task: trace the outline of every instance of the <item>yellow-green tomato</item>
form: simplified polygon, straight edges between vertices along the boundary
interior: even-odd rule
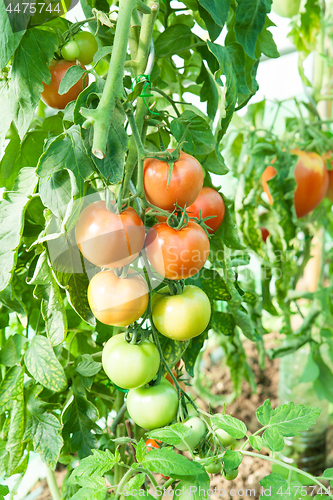
[[[148,429],[155,429],[169,424],[176,416],[179,402],[177,392],[173,386],[163,377],[158,385],[147,387],[141,387],[136,389],[132,389],[128,392],[127,399],[127,407],[129,414],[135,423],[141,427]]]
[[[126,341],[124,334],[118,334],[109,339],[104,347],[102,357],[102,362],[104,370],[113,383],[124,389],[130,389],[140,387],[150,382],[157,373],[159,368],[160,356],[156,345],[147,339],[142,342],[138,345],[131,344]]]
[[[229,446],[235,442],[235,438],[222,429],[218,428],[219,429],[214,429],[214,430],[217,435],[218,439],[223,446],[225,447]]]
[[[180,341],[190,339],[199,335],[205,330],[208,325],[211,314],[211,307],[210,302],[206,294],[199,288],[195,286],[189,285],[184,287],[183,293],[175,295],[170,295],[168,287],[162,288],[154,298],[152,310],[153,322],[161,334],[174,340]]]
[[[287,18],[290,18],[294,16],[299,12],[300,4],[300,0],[273,0],[272,9],[272,11],[279,15],[279,16]]]
[[[205,467],[206,472],[210,474],[216,474],[220,472],[222,468],[222,466],[221,462],[212,462],[212,463]]]
[[[179,443],[175,446],[178,450],[182,451],[191,450],[197,447],[200,442],[206,434],[206,426],[204,422],[198,417],[193,417],[185,421],[182,425],[188,428],[191,430],[188,436],[184,438],[184,442]]]
[[[83,64],[90,64],[93,60],[93,58],[98,49],[98,44],[93,34],[87,31],[82,31],[77,33],[74,37],[75,42],[79,45],[80,53],[77,59]]]

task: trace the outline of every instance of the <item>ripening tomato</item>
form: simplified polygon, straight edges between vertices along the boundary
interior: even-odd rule
[[[198,417],[192,417],[187,420],[181,424],[186,428],[188,428],[192,431],[184,438],[183,443],[182,440],[179,444],[175,445],[175,448],[181,451],[191,450],[197,447],[200,442],[206,434],[207,430],[205,423]]]
[[[82,31],[77,33],[74,37],[74,41],[76,42],[79,47],[79,54],[77,57],[82,64],[90,64],[93,60],[93,58],[98,49],[98,45],[95,36],[91,33],[87,31]]]
[[[208,259],[210,248],[209,240],[206,233],[203,228],[194,222],[190,221],[186,227],[178,231],[168,226],[168,223],[159,223],[153,226],[147,234],[145,247],[147,256],[154,269],[163,277],[173,280],[185,279],[190,277],[197,273],[203,266]]]
[[[177,380],[177,370],[174,370],[173,368],[172,372],[178,383],[180,387],[183,391],[186,391],[186,387],[184,382],[182,381]],[[175,388],[176,386],[170,374],[168,372],[165,376],[166,380],[168,380]]]
[[[180,157],[174,164],[172,173],[169,185],[167,186],[169,171],[169,163],[151,158],[146,159],[144,163],[144,187],[147,200],[154,205],[165,210],[173,210],[176,203],[182,207],[191,205],[199,195],[203,185],[203,172],[200,163],[191,155],[181,152]],[[174,150],[167,150],[171,152]]]
[[[267,229],[267,228],[262,227],[260,228],[262,235],[262,239],[265,243],[267,239],[270,234],[268,230]]]
[[[125,334],[117,334],[110,338],[103,348],[102,360],[103,368],[111,381],[119,387],[124,389],[128,389],[140,387],[146,384],[152,380],[158,372],[160,361],[159,351],[154,343],[147,339],[144,340],[138,345],[128,343],[125,339]]]
[[[159,447],[158,443],[161,443],[161,441],[153,439],[147,439],[145,445],[146,443],[147,450],[150,451],[154,448],[157,449],[159,449]]]
[[[80,250],[85,258],[97,266],[101,267],[114,268],[122,267],[130,263],[137,258],[144,245],[145,233],[144,224],[134,209],[130,207],[119,214],[108,211],[106,207],[106,202],[101,200],[90,204],[81,212],[75,230],[76,241]]]
[[[60,83],[69,68],[77,64],[75,61],[57,60],[51,62],[49,68],[51,75],[51,83],[48,85],[43,82],[44,90],[41,94],[43,101],[52,108],[59,109],[64,109],[69,102],[76,100],[78,96],[88,84],[88,76],[86,75],[81,78],[78,82],[73,85],[67,93],[60,95],[58,91]],[[86,67],[81,64],[80,65],[85,71]]]
[[[211,219],[208,219],[205,223],[210,229],[207,231],[211,234],[215,232],[221,225],[223,221],[225,213],[225,207],[224,202],[222,197],[215,189],[208,187],[203,187],[198,197],[193,204],[190,205],[186,210],[189,216],[199,218],[200,210],[203,218],[210,216],[215,216]]]
[[[316,208],[326,195],[329,181],[328,174],[325,162],[321,156],[314,152],[306,152],[299,149],[293,149],[290,153],[297,155],[298,159],[294,171],[294,175],[297,186],[294,196],[294,202],[296,214],[298,218],[303,217]],[[267,167],[262,176],[263,188],[267,195],[271,204],[274,203],[268,187],[267,181],[274,177],[278,171],[271,165]]]
[[[177,392],[171,384],[166,379],[162,378],[159,384],[148,387],[142,387],[135,389],[130,389],[127,396],[127,407],[129,414],[135,423],[143,428],[152,429],[162,427],[169,424],[176,416],[179,402]]]
[[[170,295],[168,286],[163,288],[154,296],[152,306],[152,315],[154,324],[161,334],[174,340],[187,340],[201,334],[208,326],[211,314],[211,307],[210,302],[206,294],[198,287],[191,285],[186,285],[182,294]]]
[[[101,322],[108,325],[119,326],[127,326],[137,320],[146,310],[148,303],[148,288],[145,279],[140,275],[131,270],[126,278],[120,278],[115,275],[113,270],[99,272],[93,277],[89,284],[87,294],[90,307],[96,318]]]
[[[273,0],[272,9],[272,11],[279,15],[279,16],[287,18],[290,18],[296,15],[299,11],[301,0]]]
[[[333,170],[329,170],[331,171],[328,171],[329,179],[329,185],[326,197],[332,202],[333,202]]]

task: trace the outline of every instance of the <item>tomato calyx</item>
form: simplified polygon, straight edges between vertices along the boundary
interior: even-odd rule
[[[174,280],[168,280],[168,284],[169,290],[170,295],[180,295],[183,293],[185,284],[184,280],[178,280],[172,281]]]
[[[218,215],[214,215],[203,217],[202,216],[202,211],[200,208],[199,217],[190,217],[190,221],[191,220],[195,222],[204,229],[208,237],[210,236],[209,230],[212,229],[205,222],[211,219],[215,219],[217,216]]]

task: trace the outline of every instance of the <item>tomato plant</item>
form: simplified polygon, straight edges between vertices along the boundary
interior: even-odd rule
[[[96,39],[92,33],[85,31],[79,31],[74,37],[74,42],[78,45],[79,49],[79,53],[77,57],[81,63],[85,65],[90,64],[93,60],[93,58],[98,49],[98,45]]]
[[[154,205],[165,210],[173,210],[176,203],[181,207],[188,206],[192,204],[199,195],[203,184],[203,172],[200,163],[192,156],[181,151],[179,159],[173,163],[171,176],[169,181],[169,163],[151,158],[144,161],[144,187],[147,200]]]
[[[148,383],[154,378],[158,371],[160,363],[160,358],[158,350],[154,343],[147,339],[143,341],[138,345],[127,342],[124,334],[119,334],[112,337],[108,340],[103,349],[102,361],[104,370],[110,379],[118,386],[125,389],[130,389],[140,387]]]
[[[165,426],[171,422],[176,417],[178,406],[178,399],[177,392],[173,386],[165,379],[161,379],[159,384],[148,387],[143,387],[136,389],[131,389],[128,394],[127,399],[127,408],[131,417],[136,424],[147,429],[153,429]]]
[[[187,285],[181,294],[170,295],[168,287],[162,288],[155,297],[152,310],[152,315],[153,321],[156,327],[162,335],[177,340],[186,340],[200,335],[207,328],[211,314],[211,308],[209,300],[206,294],[199,288],[195,286]]]
[[[82,254],[91,262],[97,266],[112,268],[122,267],[130,263],[137,258],[144,245],[145,233],[143,222],[133,208],[128,208],[119,214],[108,210],[104,201],[97,201],[88,205],[81,213],[75,228],[76,241]]]
[[[76,65],[76,61],[56,60],[51,62],[49,69],[51,76],[51,80],[50,84],[43,83],[44,91],[40,94],[45,103],[52,108],[59,109],[64,109],[68,103],[75,100],[82,91],[88,84],[87,76],[82,76],[66,93],[59,95],[59,89],[60,83],[69,68]],[[82,64],[81,63],[81,68],[86,69]]]
[[[208,227],[208,232],[211,234],[215,232],[220,226],[222,224],[225,212],[225,208],[223,199],[219,193],[216,190],[209,187],[203,187],[198,197],[195,202],[188,206],[187,211],[190,217],[199,218],[201,212],[201,218],[209,217],[213,217],[205,222]]]
[[[208,238],[204,230],[199,225],[194,222],[190,221],[187,226],[179,230],[172,228],[166,223],[159,223],[153,226],[148,232],[145,245],[147,257],[154,268],[161,276],[173,280],[185,279],[194,275],[203,267],[209,256],[210,246]]]
[[[146,281],[142,276],[131,271],[126,278],[119,277],[111,270],[96,273],[91,280],[88,287],[87,293],[89,305],[95,317],[104,324],[116,326],[126,326],[137,320],[146,310],[148,303],[148,289]]]

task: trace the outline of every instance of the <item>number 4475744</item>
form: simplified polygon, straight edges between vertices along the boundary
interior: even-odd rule
[[[285,491],[282,486],[278,489],[277,494],[282,496],[283,495],[287,495],[301,498],[306,496],[309,495],[314,497],[316,495],[330,495],[330,487],[327,488],[326,491],[322,488],[318,488],[318,486],[302,486],[294,485],[291,487],[289,486]]]
[[[60,7],[59,3],[53,5],[53,7],[51,3],[34,3],[36,2],[28,3],[22,2],[21,4],[19,3],[15,4],[9,3],[5,10],[10,13],[14,12],[26,14],[27,10],[30,14],[35,14],[35,12],[42,13],[43,9],[45,12],[55,12],[60,13]]]

